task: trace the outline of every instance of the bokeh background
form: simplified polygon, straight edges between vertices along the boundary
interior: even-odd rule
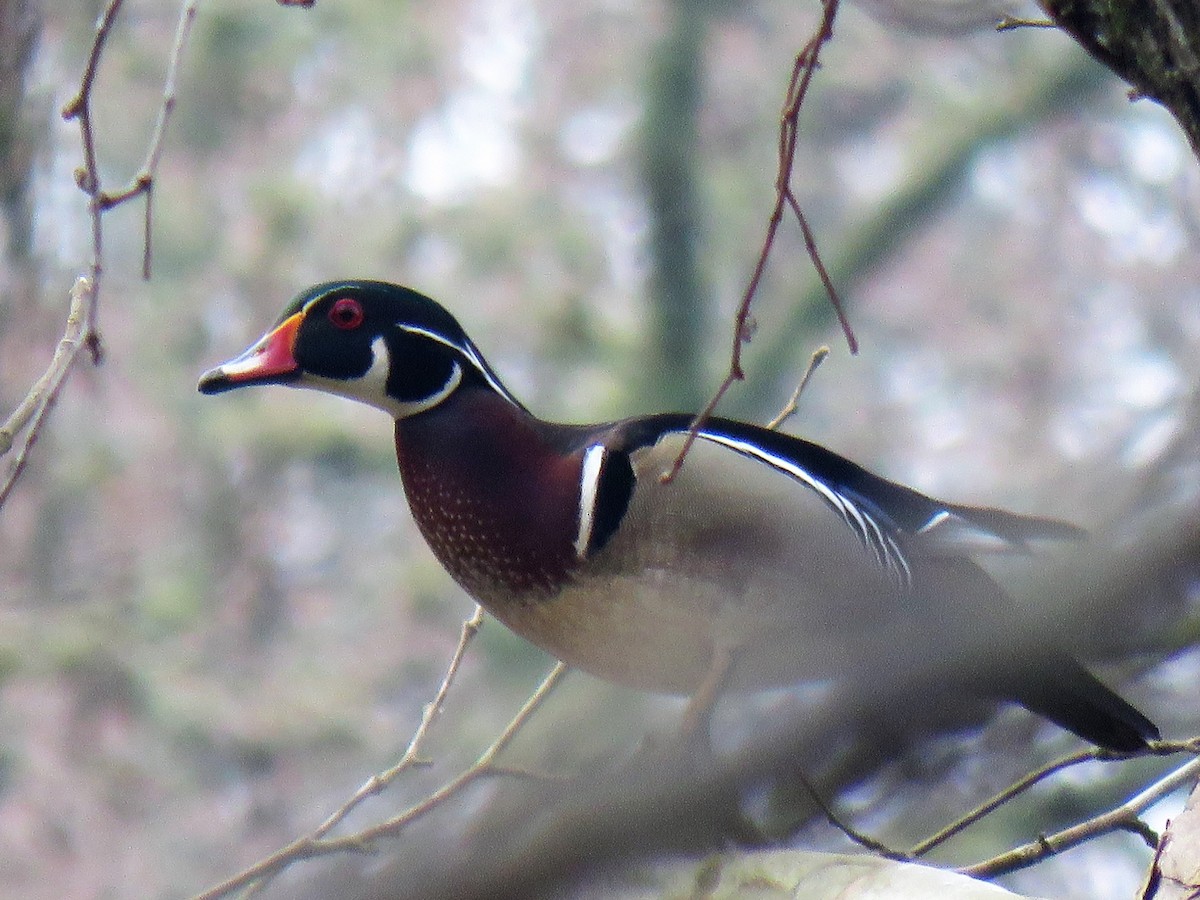
[[[407,282],[451,307],[513,391],[544,417],[580,421],[703,404],[726,368],[732,316],[757,257],[774,197],[779,112],[793,58],[817,22],[815,3],[456,0],[434,4],[323,0],[310,10],[211,0],[200,5],[155,191],[152,280],[140,280],[142,208],[127,205],[105,218],[104,365],[77,368],[0,520],[0,894],[25,897],[178,897],[200,890],[313,827],[369,776],[399,757],[473,607],[422,546],[402,498],[386,416],[333,398],[273,388],[202,399],[196,377],[254,340],[302,286],[340,276]],[[844,6],[803,114],[793,184],[839,286],[863,350],[848,354],[793,222],[786,221],[757,300],[747,382],[730,392],[724,412],[765,421],[781,406],[819,343],[833,347],[787,427],[934,495],[1072,519],[1118,547],[1194,507],[1200,492],[1195,401],[1200,359],[1200,169],[1173,122],[1052,30],[992,31],[997,6],[876,1]],[[73,179],[81,154],[77,128],[58,114],[76,89],[101,5],[4,0],[0,30],[31,37],[14,127],[3,132],[5,261],[0,269],[0,408],[12,409],[45,365],[61,332],[69,288],[90,257],[86,200]],[[861,824],[900,844],[919,837],[1038,762],[1077,745],[1015,710],[979,736],[957,736],[844,799]],[[129,0],[102,63],[95,102],[101,174],[115,187],[137,172],[154,121],[179,10],[176,5]],[[1196,585],[1186,578],[1130,610],[1104,672],[1175,738],[1197,731]],[[492,623],[472,650],[431,752],[438,764],[360,811],[355,822],[374,821],[428,791],[494,737],[550,661]],[[530,742],[566,762],[625,753],[647,729],[664,728],[677,704],[603,688],[578,676]],[[1091,769],[1049,786],[947,857],[970,862],[1118,799],[1162,763]],[[1133,836],[1114,836],[1005,883],[1057,897],[1129,896],[1150,858]],[[617,706],[600,742],[579,747],[583,726]],[[843,847],[828,828],[800,835],[802,846]],[[1183,802],[1175,797],[1151,817],[1158,824]]]

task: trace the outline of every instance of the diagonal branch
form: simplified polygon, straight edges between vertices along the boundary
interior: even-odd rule
[[[29,454],[65,382],[66,377],[84,345],[83,338],[87,313],[94,290],[92,283],[87,278],[79,277],[72,289],[70,306],[64,333],[48,367],[15,410],[0,427],[0,457],[12,450],[16,437],[28,428],[25,437],[9,470],[0,486],[0,507],[4,503],[28,462]]]
[[[550,672],[525,702],[498,737],[488,746],[473,764],[400,814],[354,833],[336,838],[325,837],[362,800],[378,792],[403,771],[423,762],[419,756],[419,750],[430,725],[439,712],[467,646],[473,638],[482,620],[482,610],[477,607],[475,616],[464,624],[461,638],[441,687],[426,711],[402,760],[386,772],[371,779],[345,804],[312,833],[296,840],[223,882],[196,895],[191,900],[218,900],[240,891],[260,887],[295,863],[310,858],[340,853],[366,851],[381,839],[394,836],[460,794],[469,786],[486,777],[505,777],[545,781],[563,780],[555,776],[497,764],[496,759],[513,741],[565,676],[569,668],[560,661]]]
[[[381,792],[400,775],[412,768],[428,763],[420,754],[426,738],[435,720],[439,717],[467,650],[482,626],[484,619],[484,609],[476,603],[474,615],[463,623],[458,642],[444,677],[432,701],[425,706],[420,723],[400,760],[387,771],[371,777],[348,801],[325,820],[313,833],[312,838],[317,839],[324,837],[354,809],[366,799]]]
[[[1133,86],[1134,96],[1150,98],[1158,102],[1172,114],[1188,139],[1194,155],[1200,158],[1200,6],[1193,0],[1145,0],[1141,2],[1112,2],[1108,0],[1038,0],[1042,9],[1092,56]]]
[[[1143,836],[1152,848],[1156,845],[1148,829],[1139,816],[1149,807],[1184,785],[1195,781],[1200,774],[1200,758],[1195,758],[1177,768],[1124,803],[1099,815],[1049,835],[1042,835],[1037,839],[984,862],[960,869],[962,873],[978,878],[992,878],[1028,867],[1050,856],[1063,852],[1099,835],[1118,830],[1128,830]]]
[[[785,211],[791,209],[799,221],[807,248],[838,317],[852,354],[857,352],[858,344],[827,271],[818,254],[814,236],[791,189],[791,181],[797,146],[799,114],[818,66],[821,48],[831,39],[840,0],[823,0],[823,17],[815,32],[795,58],[781,115],[776,182],[776,200],[768,220],[766,232],[756,263],[735,315],[731,353],[727,373],[706,406],[696,417],[681,449],[672,466],[660,479],[665,483],[671,481],[680,469],[697,436],[733,384],[746,378],[741,359],[744,347],[750,340],[754,330],[751,308],[767,266]]]

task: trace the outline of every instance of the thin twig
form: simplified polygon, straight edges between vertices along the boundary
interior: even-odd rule
[[[569,784],[577,781],[577,776],[573,774],[558,773],[547,771],[529,769],[520,766],[506,765],[494,762],[488,765],[487,774],[493,777],[501,777],[524,781],[548,784]]]
[[[169,60],[162,101],[143,167],[127,189],[111,194],[102,189],[92,117],[92,102],[100,62],[124,1],[110,0],[97,21],[95,33],[77,91],[61,112],[64,120],[79,122],[83,162],[75,173],[76,183],[87,196],[92,243],[88,275],[78,278],[71,292],[72,300],[62,337],[47,369],[0,427],[0,457],[9,452],[23,432],[24,438],[0,485],[0,506],[5,502],[27,465],[31,453],[81,349],[87,348],[95,365],[102,360],[103,346],[96,322],[104,265],[103,215],[109,210],[144,192],[147,202],[143,241],[143,276],[149,277],[151,246],[150,234],[152,186],[163,148],[167,127],[176,102],[176,85],[181,60],[200,0],[189,0],[184,4]]]
[[[1157,890],[1162,878],[1162,858],[1171,838],[1171,828],[1170,823],[1167,829],[1160,838],[1154,850],[1153,856],[1142,885],[1137,895],[1138,900],[1154,900]]]
[[[915,859],[923,856],[960,833],[1044,779],[1055,773],[1074,766],[1100,758],[1105,751],[1095,748],[1089,748],[1060,758],[1026,775],[944,828],[919,843],[908,851],[909,857]]]
[[[151,278],[152,215],[153,188],[165,141],[168,125],[177,102],[178,73],[184,51],[198,11],[199,0],[188,0],[183,7],[177,27],[165,77],[163,96],[152,135],[149,141],[144,162],[135,176],[126,187],[114,192],[101,191],[97,196],[101,209],[105,211],[141,195],[145,194],[142,277],[146,280]]]
[[[476,603],[473,615],[462,624],[459,640],[442,681],[433,699],[424,707],[421,720],[400,760],[385,772],[374,775],[357,790],[354,795],[315,829],[311,837],[316,840],[327,834],[364,800],[381,792],[401,774],[407,770],[428,763],[420,755],[425,740],[434,721],[439,717],[467,650],[479,631],[484,619],[484,609]]]
[[[1056,23],[1048,19],[1032,19],[1020,17],[1005,16],[996,23],[995,30],[999,32],[1024,28],[1031,28],[1050,29],[1058,27]]]
[[[217,900],[272,878],[291,865],[303,859],[343,852],[360,852],[370,850],[379,839],[396,835],[413,822],[430,813],[480,779],[492,776],[505,776],[527,778],[539,777],[534,773],[496,764],[495,760],[512,742],[569,670],[561,661],[551,671],[527,700],[501,733],[473,764],[417,803],[388,820],[343,837],[329,838],[314,833],[298,839],[225,881],[195,896],[192,900]],[[543,780],[561,780],[546,775]]]
[[[0,488],[0,505],[5,501],[28,463],[29,455],[65,382],[66,376],[77,359],[81,347],[87,347],[96,363],[101,359],[100,341],[94,327],[97,298],[102,270],[102,230],[99,210],[94,202],[99,182],[94,136],[91,123],[91,99],[100,60],[123,0],[110,0],[97,22],[96,30],[77,93],[61,112],[65,120],[79,119],[84,163],[75,173],[76,183],[94,201],[89,204],[92,232],[92,256],[88,276],[78,278],[71,292],[72,299],[63,335],[48,367],[0,429],[0,456],[11,449],[18,434],[27,428],[23,443]]]
[[[0,427],[0,456],[6,454],[13,446],[16,436],[28,427],[25,438],[0,487],[0,506],[2,506],[26,466],[30,452],[65,383],[66,377],[83,346],[82,338],[92,286],[87,278],[79,277],[71,291],[71,300],[64,333],[46,370],[16,409]]]
[[[339,843],[344,847],[366,847],[383,837],[393,835],[478,779],[494,774],[494,761],[512,742],[561,681],[569,669],[564,663],[558,662],[530,696],[502,732],[482,754],[473,765],[429,797],[397,816],[336,841],[330,841],[332,849],[338,849],[335,845]]]
[[[1151,785],[1120,806],[1050,836],[1042,835],[1036,840],[985,862],[960,870],[966,874],[981,878],[992,877],[1033,864],[1046,856],[1061,852],[1084,841],[1115,830],[1125,830],[1138,835],[1152,848],[1158,844],[1158,837],[1139,816],[1145,809],[1190,779],[1200,775],[1200,759],[1193,759]],[[897,860],[912,860],[923,856],[1051,775],[1080,764],[1100,760],[1122,759],[1145,754],[1118,754],[1098,748],[1092,748],[1062,757],[1028,774],[955,822],[915,846],[906,853],[893,850],[881,842],[857,830],[843,820],[801,772],[799,779],[826,820],[855,843],[884,857]],[[1156,755],[1199,752],[1197,739],[1179,742],[1157,741],[1150,751]]]
[[[962,873],[976,878],[987,879],[1028,867],[1050,856],[1061,853],[1095,837],[1118,830],[1132,831],[1145,839],[1152,848],[1157,841],[1140,817],[1146,809],[1177,789],[1200,776],[1200,758],[1195,758],[1177,768],[1124,803],[1103,813],[1050,835],[1042,835],[1036,840],[980,863],[960,869]]]
[[[92,236],[92,257],[89,267],[89,278],[92,288],[84,317],[84,341],[97,365],[103,356],[102,344],[96,325],[98,307],[103,271],[103,232],[102,217],[105,210],[99,200],[101,185],[92,119],[92,97],[95,86],[99,63],[124,0],[110,0],[97,23],[93,42],[77,93],[62,110],[62,118],[67,121],[78,120],[84,160],[82,166],[75,171],[77,185],[89,198],[89,212]]]
[[[893,850],[881,842],[859,831],[842,819],[805,775],[801,772],[798,776],[801,783],[826,820],[853,842],[870,851],[886,858],[898,861],[905,861],[910,858],[902,852]]]
[[[77,93],[63,108],[62,113],[64,120],[70,121],[78,116],[85,115],[103,51],[109,34],[114,25],[123,0],[110,0],[97,22],[96,31]],[[93,171],[95,161],[94,144],[85,146],[85,154],[90,154],[90,159],[85,159],[85,165],[90,161],[89,171]]]
[[[777,430],[798,410],[798,402],[815,371],[827,357],[830,351],[829,347],[823,345],[814,351],[806,368],[797,386],[788,400],[778,413],[765,427],[770,430]]]
[[[751,307],[766,269],[785,211],[790,208],[797,215],[808,251],[827,290],[852,353],[857,353],[857,342],[829,276],[818,254],[814,237],[792,192],[790,184],[796,156],[799,113],[818,65],[821,48],[831,38],[840,0],[824,0],[822,20],[814,34],[795,57],[781,114],[776,181],[776,197],[756,263],[735,315],[729,367],[721,383],[702,411],[695,417],[680,451],[669,470],[659,478],[665,483],[671,481],[678,472],[699,433],[733,384],[746,378],[742,363],[742,353],[752,334]]]
[[[1052,775],[1069,768],[1088,762],[1121,759],[1145,755],[1145,751],[1133,754],[1121,754],[1094,747],[1063,756],[1029,773],[978,806],[957,820],[919,843],[908,851],[909,858],[920,858],[1013,799]],[[1200,739],[1194,738],[1186,741],[1156,741],[1151,745],[1150,753],[1161,756],[1183,753],[1195,754],[1200,752]]]

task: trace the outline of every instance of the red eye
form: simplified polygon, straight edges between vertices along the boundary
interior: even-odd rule
[[[355,329],[361,325],[364,319],[364,314],[362,306],[358,300],[347,297],[337,299],[330,308],[328,315],[328,319],[335,327],[345,330]]]

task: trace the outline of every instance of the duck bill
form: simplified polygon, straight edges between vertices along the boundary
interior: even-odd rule
[[[198,387],[201,393],[213,394],[248,385],[265,384],[284,384],[297,380],[302,372],[294,356],[294,346],[297,332],[303,318],[303,313],[296,313],[283,321],[238,357],[212,369],[202,375]]]

